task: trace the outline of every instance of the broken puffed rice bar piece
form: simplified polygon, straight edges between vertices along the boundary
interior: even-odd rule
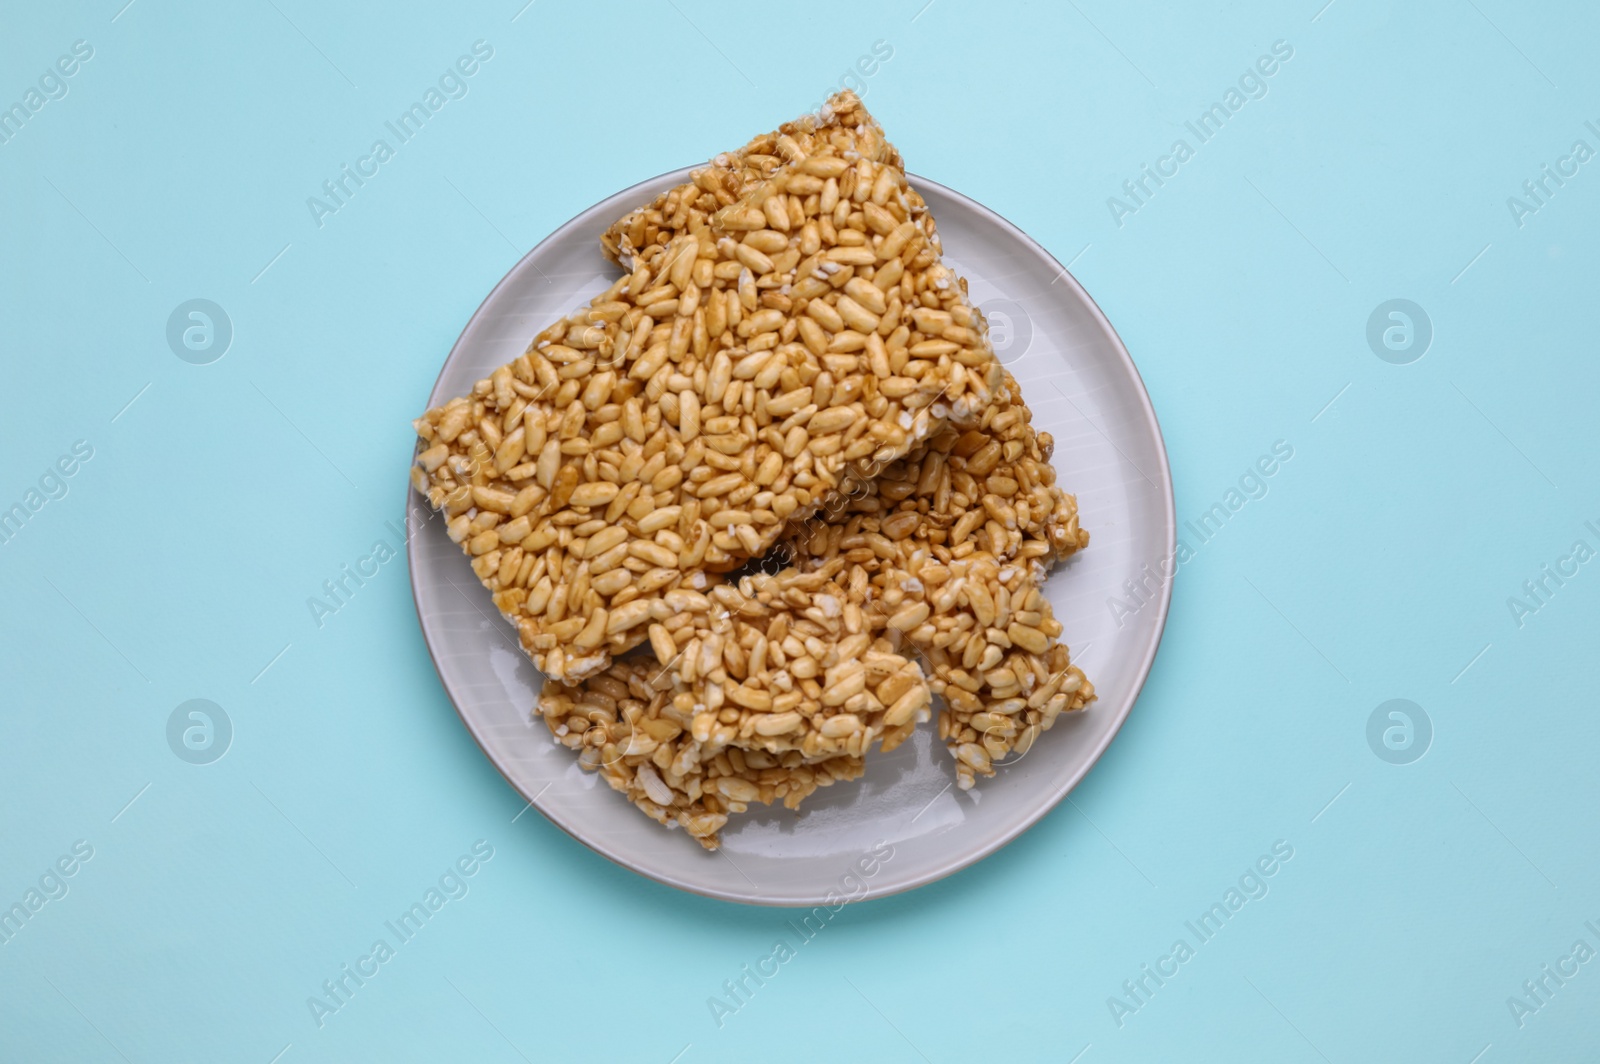
[[[810,572],[787,569],[775,574],[753,574],[713,590],[714,607],[700,619],[670,663],[673,703],[697,740],[716,752],[729,747],[777,754],[798,751],[808,759],[864,755],[876,744],[891,751],[930,715],[930,689],[917,663],[901,654],[880,635],[883,622],[862,608],[867,576],[846,585],[831,578],[843,563]]]
[[[807,763],[797,751],[779,755],[731,749],[709,756],[682,725],[663,712],[670,700],[670,693],[658,689],[661,668],[646,660],[622,660],[575,686],[547,681],[535,708],[560,743],[578,751],[580,766],[603,775],[608,784],[663,826],[680,826],[708,850],[720,846],[719,831],[733,814],[744,812],[750,804],[780,802],[792,810],[817,789],[838,781],[858,778],[866,769],[860,757],[839,756]]]

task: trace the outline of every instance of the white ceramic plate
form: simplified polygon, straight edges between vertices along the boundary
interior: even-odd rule
[[[477,742],[506,779],[556,825],[612,861],[676,888],[742,903],[810,907],[838,897],[878,897],[933,882],[995,852],[1045,815],[1082,779],[1124,722],[1152,665],[1169,607],[1170,580],[1120,626],[1107,604],[1147,563],[1157,573],[1175,549],[1175,517],[1169,470],[1157,421],[1137,371],[1113,329],[1083,289],[1044,249],[998,215],[942,185],[911,175],[937,219],[948,263],[969,281],[971,297],[987,312],[997,352],[1020,382],[1036,426],[1053,434],[1059,482],[1077,496],[1090,547],[1053,573],[1046,588],[1074,657],[1095,684],[1099,697],[1084,713],[1062,718],[1026,755],[968,793],[960,791],[932,721],[892,754],[871,757],[865,777],[818,791],[799,812],[755,806],[724,829],[722,851],[707,853],[681,830],[666,830],[647,818],[597,776],[583,771],[531,713],[542,679],[470,570],[468,560],[413,492],[409,561],[421,627],[445,689]],[[430,407],[462,393],[496,367],[521,355],[534,333],[605,288],[618,274],[599,252],[598,236],[615,219],[689,177],[688,168],[659,176],[610,197],[568,222],[524,257],[486,298],[454,345],[428,401]]]

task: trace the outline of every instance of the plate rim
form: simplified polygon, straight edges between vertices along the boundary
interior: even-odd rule
[[[1143,692],[1166,632],[1174,581],[1163,582],[1153,632],[1142,651],[1127,703],[1079,768],[1043,796],[1043,800],[1015,826],[975,845],[910,879],[879,890],[869,889],[857,902],[880,899],[923,887],[985,860],[1038,824],[1084,780],[1119,734]],[[672,874],[642,867],[598,839],[585,837],[521,786],[490,752],[483,735],[462,708],[461,702],[440,666],[418,594],[415,576],[419,548],[414,535],[406,543],[412,603],[435,675],[460,720],[484,757],[510,786],[548,821],[580,844],[626,870],[675,889],[720,901],[774,908],[807,908],[824,903],[820,897],[811,901],[780,900],[695,883]],[[1118,332],[1088,291],[1048,249],[998,212],[940,182],[906,171],[910,184],[933,189],[971,210],[985,222],[1003,228],[1053,266],[1090,311],[1137,388],[1138,405],[1153,433],[1159,464],[1157,491],[1165,505],[1165,556],[1175,555],[1177,522],[1174,491],[1164,435],[1145,382]],[[429,394],[426,410],[437,404],[444,376],[467,336],[502,289],[540,249],[569,227],[582,223],[610,201],[670,178],[681,184],[704,162],[649,177],[603,198],[554,228],[513,264],[469,316],[445,358]],[[405,515],[419,501],[409,480],[406,485]]]

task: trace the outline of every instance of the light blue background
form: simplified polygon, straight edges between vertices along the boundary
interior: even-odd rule
[[[6,3],[0,30],[0,102],[11,102],[79,38],[95,55],[0,151],[1,506],[10,507],[79,439],[95,454],[0,552],[0,904],[10,906],[80,838],[95,855],[0,953],[0,1058],[23,1061],[970,1060],[1567,1061],[1595,1048],[1600,963],[1589,963],[1519,1029],[1505,1001],[1600,923],[1595,642],[1600,565],[1591,561],[1519,629],[1506,601],[1600,522],[1594,366],[1600,163],[1590,162],[1519,228],[1505,202],[1600,120],[1592,6],[1481,0],[1164,4],[805,3],[764,13],[700,0],[623,4],[506,1],[338,9],[305,1]],[[410,427],[454,338],[482,297],[523,252],[581,208],[636,180],[700,159],[813,105],[879,39],[894,49],[864,93],[912,168],[1001,211],[1071,266],[1128,343],[1164,425],[1181,521],[1198,517],[1280,438],[1295,456],[1180,572],[1164,644],[1136,712],[1071,802],[983,864],[912,894],[848,908],[719,1030],[705,1000],[769,951],[787,914],[687,897],[608,864],[524,808],[460,726],[430,667],[399,558],[318,629],[305,603],[400,518]],[[319,1030],[305,1003],[480,838],[495,850],[469,886]],[[479,38],[494,58],[321,229],[304,203]],[[1280,838],[1295,857],[1120,1029],[1107,1001]],[[1279,39],[1294,57],[1120,229],[1105,203]],[[166,746],[167,716],[191,697],[217,701],[234,722],[232,749],[213,765],[184,764]],[[220,362],[191,366],[167,348],[167,315],[196,296],[225,307],[235,338]],[[1420,362],[1392,366],[1367,347],[1368,314],[1397,296],[1425,307],[1435,338]],[[1423,706],[1436,734],[1421,761],[1391,766],[1367,747],[1367,716],[1391,697]]]

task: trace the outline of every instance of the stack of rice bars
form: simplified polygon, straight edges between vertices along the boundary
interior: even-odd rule
[[[996,360],[964,282],[944,265],[932,214],[907,182],[900,157],[853,93],[841,93],[822,109],[723,156],[605,232],[603,251],[628,272],[584,308],[540,332],[523,356],[421,418],[412,483],[436,509],[547,681],[536,709],[558,740],[650,816],[714,849],[729,814],[781,799],[791,809],[818,787],[861,776],[868,751],[899,745],[943,697],[939,728],[963,790],[1027,748],[1061,713],[1083,709],[1095,692],[1070,658],[1041,587],[1049,566],[1087,545],[1072,496],[1055,487],[1050,435],[1035,431],[1016,382]]]

